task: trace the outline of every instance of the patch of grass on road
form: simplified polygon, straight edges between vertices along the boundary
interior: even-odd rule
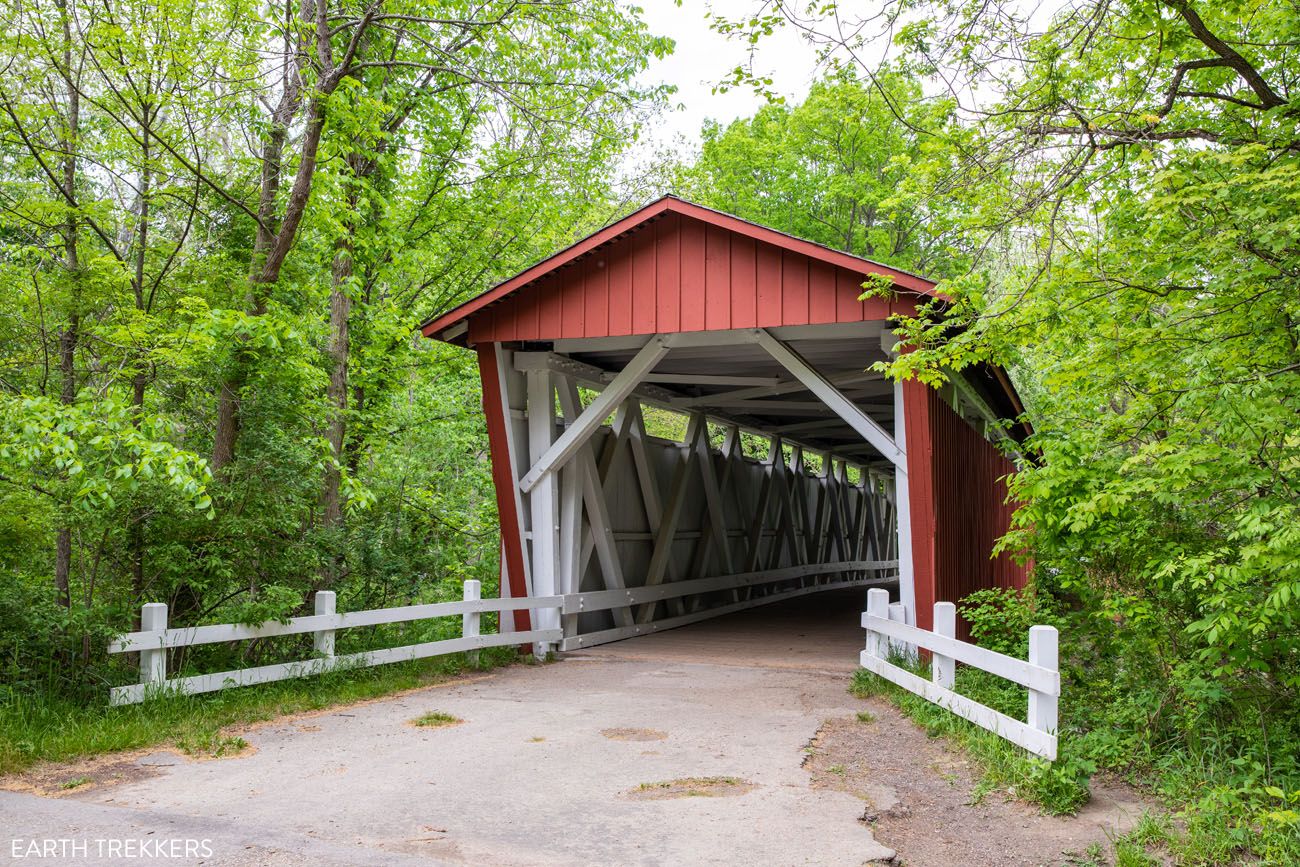
[[[724,797],[744,794],[755,788],[755,784],[733,776],[715,776],[711,777],[690,777],[642,784],[627,794],[632,798],[650,800],[695,797]]]
[[[411,721],[414,726],[436,728],[456,725],[464,722],[464,720],[448,713],[437,711],[431,711]]]
[[[174,746],[189,754],[216,758],[242,749],[241,739],[224,735],[222,729],[379,698],[398,692],[438,684],[470,670],[480,670],[511,663],[517,658],[513,648],[494,648],[481,650],[479,664],[473,667],[461,655],[365,668],[335,671],[320,676],[225,690],[207,695],[166,697],[135,705],[111,707],[104,703],[90,706],[67,699],[15,697],[0,706],[0,776],[18,773],[41,761],[61,762],[94,755],[151,747]]]

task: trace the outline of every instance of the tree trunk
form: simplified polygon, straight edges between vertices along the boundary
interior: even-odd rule
[[[59,336],[59,361],[61,376],[60,401],[66,405],[73,405],[77,392],[75,357],[79,340],[80,312],[78,233],[77,216],[68,204],[69,210],[63,229],[65,267],[71,283],[68,323]],[[79,93],[71,84],[73,68],[72,61],[73,42],[66,0],[55,0],[60,13],[63,41],[63,73],[68,83],[68,104],[63,145],[62,173],[63,199],[69,203],[75,200],[77,138],[79,129]],[[56,536],[55,574],[54,581],[58,602],[65,608],[71,608],[70,579],[72,559],[72,528],[61,517]]]
[[[337,242],[333,261],[330,300],[330,335],[328,349],[331,367],[327,398],[330,414],[326,434],[332,460],[326,467],[321,490],[322,526],[331,536],[330,543],[334,547],[321,579],[325,587],[333,586],[339,578],[343,564],[342,550],[338,536],[344,528],[343,503],[341,493],[341,467],[345,459],[346,421],[349,394],[348,369],[350,346],[349,324],[353,303],[351,294],[354,271],[353,258],[357,225],[358,192],[355,185],[347,197],[344,221],[344,232]],[[347,161],[353,182],[358,183],[367,171],[365,162],[360,155],[352,154]]]

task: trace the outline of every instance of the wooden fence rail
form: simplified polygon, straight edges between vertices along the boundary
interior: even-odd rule
[[[135,704],[155,694],[197,694],[226,688],[314,675],[335,669],[371,666],[461,652],[473,653],[487,647],[532,644],[554,644],[563,637],[560,628],[489,634],[479,633],[481,613],[563,607],[563,597],[482,599],[479,581],[466,581],[463,601],[340,613],[335,613],[335,593],[321,590],[314,595],[315,614],[293,618],[284,623],[270,622],[254,626],[227,624],[168,629],[165,603],[150,603],[142,606],[141,631],[126,634],[109,644],[108,653],[139,652],[140,683],[110,689],[111,705]],[[170,648],[307,633],[313,634],[314,659],[170,679],[166,675],[167,652]],[[334,639],[337,629],[413,621],[461,614],[463,637],[336,656],[334,652]]]
[[[1029,657],[1026,661],[955,639],[956,609],[952,602],[939,602],[934,605],[934,632],[923,630],[891,617],[888,593],[885,589],[868,590],[868,611],[862,615],[862,625],[867,631],[866,649],[861,652],[860,663],[864,668],[1044,758],[1054,760],[1057,754],[1058,703],[1061,690],[1058,666],[1058,632],[1053,626],[1032,626],[1029,631]],[[1027,724],[953,692],[956,661],[979,668],[1028,688]],[[931,680],[924,679],[889,661],[891,646],[926,649],[932,654]]]

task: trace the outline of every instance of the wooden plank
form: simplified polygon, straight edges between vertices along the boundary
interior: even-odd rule
[[[1057,738],[949,690],[924,679],[864,650],[859,656],[862,667],[944,708],[1048,760],[1055,760],[1057,752]]]
[[[558,576],[558,491],[554,474],[548,473],[540,477],[536,486],[530,491],[529,498],[533,593],[550,596],[561,591]],[[534,464],[549,452],[555,431],[553,374],[545,369],[527,372],[529,458]],[[559,617],[550,612],[539,612],[533,625],[549,629],[559,626]],[[547,649],[540,645],[535,649],[539,656],[544,655]]]
[[[558,628],[523,632],[499,633],[459,638],[290,663],[284,663],[174,679],[161,684],[135,684],[112,688],[110,692],[110,704],[114,706],[137,703],[156,694],[199,694],[228,688],[309,676],[340,669],[367,667],[498,646],[511,646],[524,643],[557,643],[564,637]]]
[[[910,625],[868,613],[862,614],[862,624],[865,629],[939,653],[963,663],[974,666],[1043,694],[1054,696],[1060,696],[1060,679],[1059,672],[987,649]]]
[[[855,571],[886,572],[896,568],[896,563],[889,561],[852,561],[837,563],[807,564],[749,573],[726,574],[643,587],[632,587],[621,590],[591,591],[565,596],[565,608],[583,611],[601,611],[620,605],[640,605],[683,596],[784,581],[816,574],[836,574]],[[890,578],[886,576],[877,580],[886,582]]]
[[[292,618],[286,624],[272,621],[258,625],[221,624],[168,629],[164,631],[141,631],[124,634],[109,644],[107,649],[110,654],[264,638],[412,621],[471,613],[498,612],[559,607],[563,605],[563,596],[556,595],[547,597],[491,599],[434,603],[322,615],[310,615]]]

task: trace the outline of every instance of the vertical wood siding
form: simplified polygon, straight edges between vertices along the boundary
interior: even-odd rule
[[[865,275],[810,258],[677,213],[667,213],[635,231],[618,238],[470,317],[470,343],[597,337],[875,320],[913,309],[913,301],[858,300]]]
[[[1007,531],[1015,505],[1006,502],[1007,490],[1002,479],[1016,470],[1013,464],[957,414],[937,392],[915,381],[904,384],[915,581],[918,626],[929,629],[934,601],[958,602],[972,591],[996,587],[1023,588],[1028,580],[1028,569],[1004,554],[990,558],[996,540]],[[959,638],[969,638],[968,625],[959,618]]]

